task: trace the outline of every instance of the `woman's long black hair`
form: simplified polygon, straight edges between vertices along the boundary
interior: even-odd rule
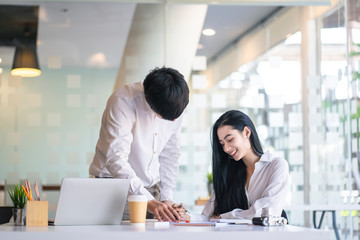
[[[213,176],[213,185],[215,194],[214,215],[216,215],[228,212],[236,208],[244,209],[248,209],[248,201],[245,189],[247,177],[246,166],[242,160],[236,161],[226,153],[224,152],[219,140],[217,133],[218,128],[222,126],[229,126],[242,132],[246,125],[251,130],[250,141],[252,149],[256,155],[261,156],[263,152],[254,124],[248,116],[242,112],[237,110],[230,110],[222,115],[214,124],[212,130],[212,148]]]

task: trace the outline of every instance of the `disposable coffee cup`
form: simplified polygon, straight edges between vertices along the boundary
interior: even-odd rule
[[[145,225],[147,209],[147,202],[148,200],[146,196],[144,195],[132,195],[128,197],[129,208],[130,218],[130,223],[133,225]]]

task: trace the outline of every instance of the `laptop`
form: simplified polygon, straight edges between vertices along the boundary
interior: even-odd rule
[[[129,180],[125,179],[95,178],[64,178],[62,181],[57,208],[54,221],[54,225],[117,225],[121,223],[129,188]]]

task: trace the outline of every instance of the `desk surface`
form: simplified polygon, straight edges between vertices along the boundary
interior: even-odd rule
[[[235,239],[242,238],[254,240],[272,239],[276,240],[281,239],[301,240],[308,239],[314,239],[321,240],[330,239],[330,235],[329,231],[291,226],[285,226],[267,227],[248,225],[237,225],[217,227],[209,226],[210,227],[188,226],[175,226],[171,225],[165,228],[156,228],[153,223],[147,223],[146,226],[140,227],[132,226],[127,223],[120,225],[75,226],[61,226],[35,227],[15,226],[11,223],[0,225],[0,239],[15,239],[38,240],[47,239],[58,240],[84,239],[90,240],[109,239],[125,239],[148,240],[152,239],[161,240],[184,240],[188,239],[205,240]]]
[[[290,210],[309,211],[313,211],[317,210],[317,211],[342,210],[360,210],[360,205],[356,204],[310,204],[308,205],[291,205],[284,208],[286,210]]]

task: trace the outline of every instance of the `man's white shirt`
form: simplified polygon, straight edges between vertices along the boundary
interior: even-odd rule
[[[142,82],[137,82],[121,88],[112,94],[108,100],[106,108],[103,113],[99,139],[96,148],[96,152],[92,163],[89,169],[89,174],[99,177],[109,177],[130,179],[130,193],[135,194],[142,194],[147,196],[149,200],[155,198],[144,187],[151,187],[160,181],[160,192],[161,200],[168,200],[172,199],[178,173],[178,160],[180,156],[180,141],[182,116],[173,121],[164,120],[157,117],[146,101]]]

